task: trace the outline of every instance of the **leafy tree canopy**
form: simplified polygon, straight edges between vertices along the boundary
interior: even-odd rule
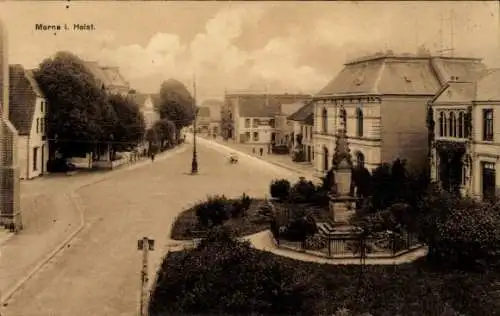
[[[183,127],[190,125],[194,118],[193,97],[187,89],[184,84],[174,79],[170,79],[162,83],[160,90],[160,95],[158,107],[158,111],[162,119],[167,119],[175,124],[177,130],[179,130]]]
[[[47,131],[49,138],[53,139],[57,136],[58,141],[57,147],[64,154],[69,155],[85,153],[91,151],[95,143],[103,139],[106,134],[103,123],[112,120],[114,116],[107,105],[105,92],[99,88],[93,75],[87,69],[80,58],[68,52],[59,52],[54,57],[46,59],[40,64],[39,69],[35,72],[35,76],[51,107],[47,120]]]
[[[138,106],[133,99],[121,96],[122,95],[111,95],[108,100],[111,107],[116,114],[117,119],[112,132],[113,138],[115,142],[114,146],[116,150],[128,150],[142,140],[145,130],[145,122],[144,117]]]

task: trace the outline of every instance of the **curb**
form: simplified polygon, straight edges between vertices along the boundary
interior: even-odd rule
[[[17,293],[27,281],[28,281],[42,268],[53,258],[65,248],[68,244],[72,242],[83,229],[85,226],[85,217],[82,203],[79,202],[80,198],[76,191],[84,187],[104,181],[108,179],[118,171],[129,171],[147,165],[145,163],[141,165],[137,164],[132,164],[124,168],[116,169],[114,173],[112,170],[109,174],[104,174],[102,178],[83,184],[74,189],[69,192],[65,193],[65,196],[76,209],[79,214],[79,226],[62,242],[43,259],[37,263],[35,267],[26,275],[4,294],[0,298],[0,304],[3,305]],[[181,145],[180,148],[177,148],[172,151],[164,152],[164,154],[158,157],[157,160],[161,160],[183,152],[187,150],[187,146]],[[0,245],[9,240],[11,238],[8,238],[0,244]],[[135,168],[130,167],[135,166]]]

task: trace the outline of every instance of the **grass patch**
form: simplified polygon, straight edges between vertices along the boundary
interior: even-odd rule
[[[352,315],[359,315],[367,312],[375,316],[394,315],[500,315],[499,295],[495,294],[493,283],[499,280],[499,273],[465,273],[457,271],[435,271],[422,259],[410,264],[394,266],[365,266],[360,279],[360,266],[346,265],[333,265],[304,262],[277,256],[250,248],[252,262],[261,262],[278,261],[279,265],[308,276],[308,286],[315,289],[315,293],[321,293],[314,297],[300,298],[303,302],[301,310],[296,310],[296,315],[333,315],[340,309],[345,308],[351,311]],[[237,315],[225,309],[223,301],[238,294],[231,291],[225,291],[223,284],[228,284],[241,276],[245,269],[233,273],[232,269],[225,269],[218,279],[221,290],[217,292],[217,299],[210,300],[207,298],[208,309],[225,315]],[[169,275],[179,267],[185,265],[186,255],[189,252],[200,259],[206,257],[200,249],[170,253],[163,265],[163,273]],[[192,290],[188,285],[179,297],[166,296],[161,304],[167,306],[170,313],[177,314],[183,311],[178,305],[180,300]],[[252,312],[249,306],[248,310],[240,311],[242,315],[248,315]],[[272,311],[267,313],[261,310],[257,315],[273,315]],[[169,281],[165,280],[162,286],[164,290],[168,288]],[[244,288],[234,290],[245,292]]]
[[[261,207],[266,201],[263,199],[252,199],[249,209],[246,211],[244,216],[237,218],[230,218],[229,220],[225,221],[223,225],[228,227],[235,232],[237,237],[254,234],[269,229],[270,220],[258,213]],[[193,232],[204,230],[208,228],[202,226],[198,221],[194,207],[192,207],[182,212],[176,219],[172,227],[171,238],[175,240],[191,240],[194,236]],[[230,201],[236,201],[239,199],[230,199]]]

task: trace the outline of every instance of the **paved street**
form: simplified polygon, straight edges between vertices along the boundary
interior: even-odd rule
[[[150,274],[151,281],[168,242],[168,232],[175,217],[182,209],[204,198],[209,194],[222,193],[229,195],[239,195],[244,192],[251,195],[265,195],[268,191],[269,182],[276,177],[298,178],[296,174],[253,158],[241,157],[239,164],[230,165],[227,160],[227,150],[219,147],[207,148],[203,141],[199,148],[199,162],[200,174],[196,176],[187,175],[191,164],[191,153],[186,151],[167,159],[130,171],[118,173],[110,178],[79,190],[80,201],[85,207],[87,225],[74,242],[26,284],[25,288],[11,299],[5,310],[6,316],[81,315],[136,315],[139,298],[141,255],[137,248],[137,239],[147,236],[156,240],[157,246],[150,258],[151,265]]]

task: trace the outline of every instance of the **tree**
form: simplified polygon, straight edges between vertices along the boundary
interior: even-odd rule
[[[173,79],[170,79],[162,83],[160,90],[160,94],[159,103],[157,108],[160,115],[161,119],[166,119],[174,123],[177,131],[180,131],[183,127],[188,126],[193,122],[195,115],[194,102],[193,98],[185,86],[181,83]],[[178,139],[180,133],[177,133],[176,138]]]
[[[108,101],[115,113],[116,113],[117,119],[112,131],[114,142],[113,149],[116,151],[126,151],[136,147],[139,142],[143,139],[145,131],[145,122],[144,117],[137,104],[131,99],[117,94],[109,96]]]
[[[154,123],[153,127],[157,133],[158,137],[159,144],[162,149],[166,147],[166,144],[169,144],[171,146],[175,144],[176,138],[176,128],[175,124],[167,119],[162,119]]]
[[[35,71],[35,77],[50,106],[50,110],[47,116],[47,135],[49,139],[57,139],[53,146],[67,157],[84,154],[96,150],[97,144],[108,136],[103,127],[104,122],[112,120],[113,114],[108,108],[105,92],[98,86],[94,77],[87,69],[81,59],[72,53],[64,52],[59,52],[52,58],[45,59],[39,66],[39,70]]]

